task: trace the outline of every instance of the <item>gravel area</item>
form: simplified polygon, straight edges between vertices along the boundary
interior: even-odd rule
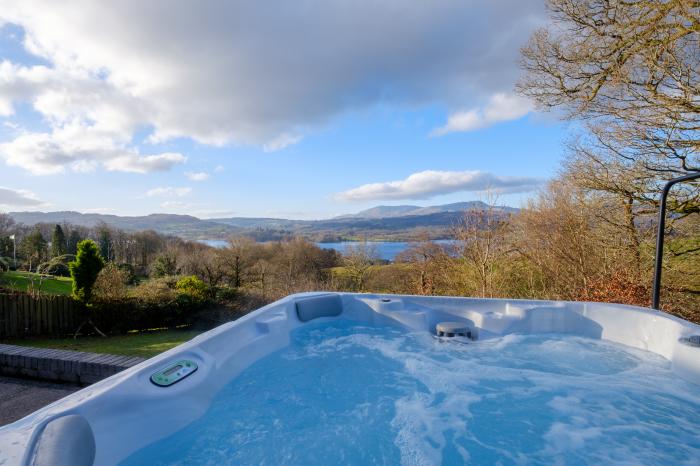
[[[36,410],[72,393],[82,388],[76,385],[31,380],[0,376],[0,426],[13,422],[31,413]]]

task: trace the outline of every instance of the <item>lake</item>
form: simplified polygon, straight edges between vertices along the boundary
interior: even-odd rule
[[[396,256],[416,243],[408,242],[371,241],[367,241],[368,245],[375,248],[378,256],[383,260],[394,261]],[[348,249],[362,243],[346,241],[347,242],[314,243],[318,246],[325,249],[334,249],[338,251],[342,254],[345,254]],[[446,246],[454,244],[454,240],[435,240],[434,243]]]
[[[382,260],[393,261],[397,255],[408,248],[415,243],[407,242],[373,241],[368,241],[369,245],[375,248],[378,255]],[[345,241],[340,242],[314,243],[318,246],[325,249],[333,249],[338,251],[344,255],[349,248],[361,244],[358,242]],[[213,247],[222,248],[227,246],[228,242],[224,240],[199,240],[199,242]],[[445,246],[449,246],[455,243],[453,240],[436,240],[435,243]]]

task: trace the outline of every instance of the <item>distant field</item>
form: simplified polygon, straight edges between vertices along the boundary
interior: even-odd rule
[[[48,294],[65,295],[70,295],[72,291],[72,279],[67,277],[58,277],[42,278],[39,274],[27,272],[13,271],[0,273],[0,286],[19,291],[26,291],[31,288]]]

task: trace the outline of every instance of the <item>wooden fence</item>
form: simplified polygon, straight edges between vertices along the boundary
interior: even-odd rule
[[[47,296],[35,297],[25,294],[0,294],[0,338],[6,338],[32,336],[60,336],[73,333],[80,324],[83,318],[81,305],[68,296]]]

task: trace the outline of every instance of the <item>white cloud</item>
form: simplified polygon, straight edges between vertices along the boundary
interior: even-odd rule
[[[461,132],[472,131],[488,127],[501,122],[518,119],[529,113],[533,108],[531,103],[525,98],[510,94],[498,93],[492,96],[483,108],[473,108],[469,110],[454,113],[450,115],[447,122],[444,126],[434,129],[431,133],[432,136],[442,136],[454,132]]]
[[[158,187],[150,190],[146,192],[146,197],[182,197],[186,196],[190,194],[193,188],[187,187]]]
[[[64,172],[66,168],[82,172],[91,171],[102,165],[109,170],[127,171],[143,173],[154,170],[163,170],[184,160],[184,156],[171,154],[141,155],[137,149],[129,146],[133,133],[141,120],[141,108],[138,101],[122,93],[106,82],[85,71],[38,66],[26,67],[2,61],[0,65],[0,115],[10,116],[14,111],[13,102],[30,100],[36,111],[43,116],[50,127],[50,131],[40,132],[26,132],[16,124],[14,130],[16,136],[11,140],[0,145],[0,153],[10,165],[21,167],[35,174],[50,174]]]
[[[263,150],[266,152],[272,152],[280,150],[297,143],[303,138],[299,135],[284,133],[263,144]]]
[[[489,173],[477,171],[435,171],[429,170],[412,174],[403,180],[367,184],[336,194],[334,198],[341,201],[364,201],[412,199],[416,200],[427,199],[440,195],[459,192],[479,192],[490,191],[494,193],[515,193],[532,191],[542,185],[543,180],[531,177],[497,176]]]
[[[175,165],[185,162],[186,158],[182,154],[176,153],[166,153],[155,155],[141,155],[133,153],[128,153],[114,158],[108,161],[104,164],[107,169],[111,171],[118,171],[138,173],[146,173],[156,171],[165,171],[171,168]]]
[[[186,159],[181,153],[167,153],[152,155],[141,155],[136,150],[116,142],[111,134],[101,132],[93,128],[70,124],[49,133],[25,133],[6,143],[0,144],[0,152],[9,165],[21,167],[35,174],[44,175],[64,172],[66,168],[79,172],[93,171],[100,164],[110,171],[117,171],[141,173],[167,170],[177,164],[183,163]]]
[[[36,172],[50,173],[63,170],[77,160],[112,160],[112,149],[142,151],[128,146],[139,129],[153,128],[149,140],[154,143],[184,136],[206,144],[253,144],[272,151],[294,144],[307,132],[344,113],[383,104],[409,107],[437,103],[453,108],[468,108],[499,92],[511,89],[517,75],[518,49],[544,17],[542,2],[475,0],[446,0],[439,2],[360,1],[349,4],[343,0],[283,2],[186,2],[125,0],[111,3],[82,1],[0,1],[0,20],[21,25],[25,32],[25,46],[30,53],[45,58],[49,66],[24,67],[5,62],[0,68],[0,114],[11,115],[17,102],[29,102],[52,128],[46,145],[55,144],[55,133],[74,123],[107,137],[112,143],[88,154],[61,141],[49,156],[23,164],[14,156],[14,163]],[[134,163],[113,162],[111,166],[133,167]],[[291,56],[289,50],[304,51]]]
[[[32,173],[45,175],[64,172],[66,168],[81,172],[91,171],[101,165],[110,170],[142,173],[166,170],[186,159],[182,154],[170,153],[143,155],[136,148],[129,146],[133,131],[136,127],[135,121],[130,121],[109,105],[109,95],[100,95],[99,88],[89,81],[82,81],[89,96],[80,96],[77,89],[70,92],[64,89],[54,92],[51,86],[63,86],[59,81],[45,77],[47,68],[35,67],[42,68],[39,72],[20,67],[17,76],[32,75],[31,85],[36,86],[39,93],[35,96],[34,107],[48,119],[52,130],[44,132],[28,132],[16,127],[14,139],[0,145],[0,154],[9,165],[22,167]],[[104,107],[103,112],[97,110]]]
[[[185,172],[185,174],[190,180],[195,181],[204,181],[206,180],[210,177],[208,173],[204,172]]]
[[[43,201],[39,200],[35,194],[29,191],[21,189],[13,189],[5,187],[0,187],[0,207],[7,208],[20,208],[37,207],[45,204]]]
[[[214,171],[218,173],[219,172],[223,172],[225,169],[226,168],[222,165],[217,165],[214,170]]]

